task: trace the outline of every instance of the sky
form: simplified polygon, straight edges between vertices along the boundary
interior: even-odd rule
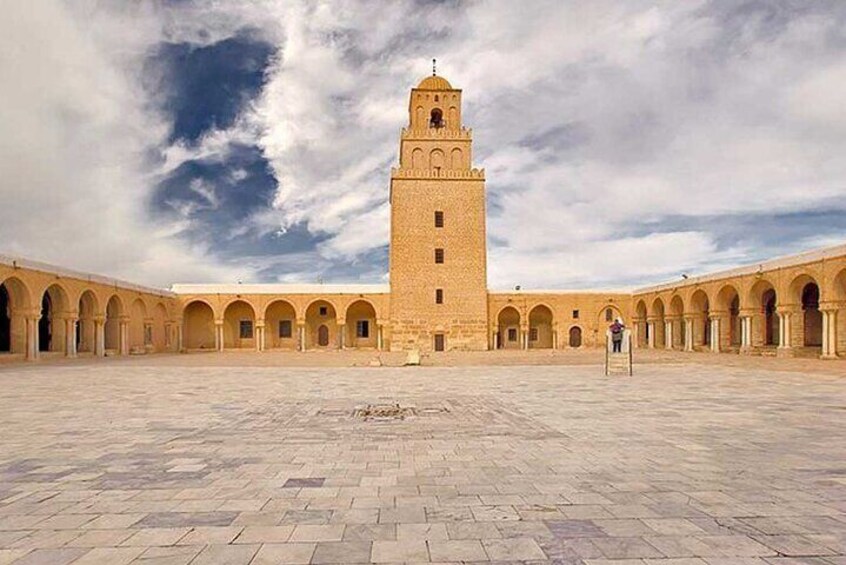
[[[287,0],[185,0],[138,2],[91,0],[0,0],[0,252],[160,287],[189,282],[388,282],[389,174],[397,159],[400,129],[406,124],[409,90],[431,72],[431,59],[438,58],[438,72],[463,91],[464,121],[474,132],[474,166],[486,168],[488,203],[488,275],[490,288],[627,288],[669,280],[846,241],[846,3],[841,0],[612,1],[593,0],[330,2]]]

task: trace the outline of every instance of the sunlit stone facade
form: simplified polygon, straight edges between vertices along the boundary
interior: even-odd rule
[[[565,349],[603,345],[606,326],[619,316],[632,327],[636,347],[786,356],[817,356],[831,360],[846,353],[846,245],[634,291],[488,290],[487,277],[485,172],[472,163],[472,131],[462,123],[462,93],[441,76],[426,77],[409,95],[408,124],[401,130],[398,166],[391,170],[391,223],[389,285],[178,284],[167,292],[0,255],[0,359],[34,359],[47,356],[120,355],[211,350],[336,350],[340,349],[409,350]]]

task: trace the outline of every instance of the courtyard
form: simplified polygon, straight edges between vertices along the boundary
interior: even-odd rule
[[[846,564],[846,363],[811,360],[784,360],[655,352],[643,355],[633,378],[602,376],[601,351],[553,355],[538,352],[480,357],[425,358],[423,367],[399,367],[400,360],[384,355],[382,367],[369,367],[373,354],[249,355],[219,353],[10,365],[0,368],[0,563],[274,564],[279,563],[664,563],[668,565],[782,563]],[[285,366],[295,357],[303,367]]]

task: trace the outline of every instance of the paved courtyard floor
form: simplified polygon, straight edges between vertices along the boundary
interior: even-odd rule
[[[186,363],[188,356],[7,366],[0,369],[0,563],[210,564],[343,563],[627,563],[676,565],[782,563],[846,564],[846,378],[836,371],[774,372],[759,364],[742,366],[663,359],[640,365],[634,378],[605,378],[596,360],[568,365],[381,368],[244,366],[222,353]]]

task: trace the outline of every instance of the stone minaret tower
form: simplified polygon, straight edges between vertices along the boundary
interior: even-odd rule
[[[399,166],[391,171],[391,207],[390,280],[391,288],[391,350],[419,348],[424,351],[443,349],[484,350],[487,346],[486,222],[484,171],[472,168],[472,147],[471,130],[463,128],[461,117],[461,90],[454,89],[446,79],[433,74],[412,90],[409,105],[409,125],[401,133]]]

